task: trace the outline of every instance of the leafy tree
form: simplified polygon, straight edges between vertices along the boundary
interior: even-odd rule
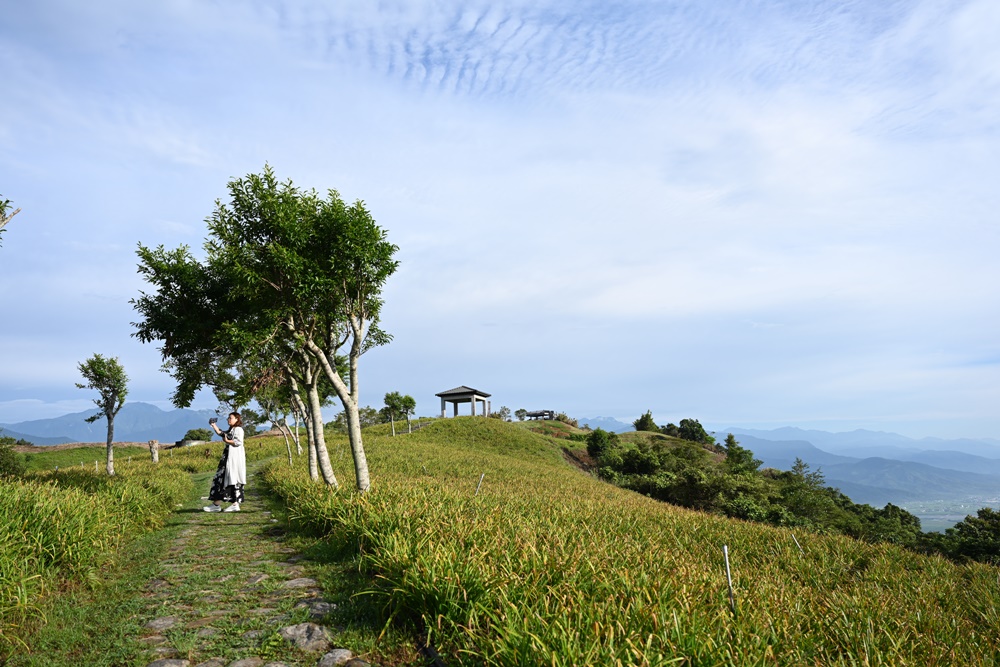
[[[385,413],[387,420],[391,425],[392,436],[395,437],[395,426],[394,422],[397,417],[402,415],[405,409],[403,396],[397,391],[386,393],[384,397]]]
[[[515,409],[514,414],[518,421],[524,421],[527,416],[527,409],[520,408],[516,410]]]
[[[406,419],[407,423],[408,432],[412,432],[410,417],[415,413],[416,403],[415,399],[409,395],[402,396],[401,406],[403,410],[403,413]]]
[[[648,411],[632,423],[636,431],[657,431],[658,429],[653,419],[651,411]]]
[[[211,441],[214,432],[206,428],[195,428],[187,431],[181,440],[202,441]]]
[[[1000,565],[1000,512],[989,507],[979,509],[976,516],[969,515],[953,527],[946,530],[948,555],[958,560],[969,560]]]
[[[314,191],[300,191],[291,182],[279,183],[268,165],[262,172],[229,182],[230,203],[219,203],[209,220],[205,264],[195,261],[185,247],[172,251],[140,247],[140,270],[160,291],[155,295],[144,295],[133,303],[143,316],[136,335],[145,342],[162,339],[165,364],[178,382],[175,404],[189,404],[196,390],[211,380],[212,369],[250,360],[283,368],[306,355],[316,364],[311,375],[325,375],[343,406],[358,490],[365,491],[371,485],[362,439],[358,398],[359,358],[367,351],[392,340],[379,326],[382,287],[399,264],[393,257],[398,248],[386,240],[386,235],[360,201],[348,206],[333,189],[324,198]],[[299,384],[308,393],[314,446],[326,482],[336,484],[323,439],[317,393],[309,383]]]
[[[678,431],[678,437],[695,442],[706,444],[715,444],[715,438],[708,434],[697,419],[681,419]]]
[[[7,200],[0,196],[0,236],[1,236],[7,223],[17,214],[22,210],[20,208],[16,209],[9,213],[8,212],[11,205],[10,200]]]
[[[93,400],[100,412],[84,420],[91,423],[103,417],[107,419],[106,469],[109,476],[114,476],[113,440],[114,428],[114,420],[124,403],[128,392],[128,378],[118,358],[106,358],[99,354],[95,354],[84,362],[80,363],[78,367],[87,384],[76,383],[77,388],[98,390],[99,398]]]
[[[506,406],[502,406],[497,410],[492,412],[490,416],[499,420],[504,421],[510,421],[511,415],[510,409]]]
[[[724,446],[726,455],[724,466],[727,472],[735,475],[756,473],[762,464],[761,460],[755,459],[752,451],[740,446],[732,433],[728,434]]]
[[[660,432],[665,435],[680,438],[680,431],[676,424],[669,423],[668,424],[660,428]]]

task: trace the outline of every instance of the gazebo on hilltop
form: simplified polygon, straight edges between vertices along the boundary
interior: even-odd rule
[[[476,416],[477,412],[477,403],[481,402],[483,406],[482,414],[487,417],[490,415],[490,401],[488,400],[491,394],[475,389],[463,385],[437,394],[435,395],[441,398],[441,418],[446,417],[446,403],[450,402],[454,404],[454,409],[453,416],[458,416],[459,403],[471,403],[471,412],[472,416]]]

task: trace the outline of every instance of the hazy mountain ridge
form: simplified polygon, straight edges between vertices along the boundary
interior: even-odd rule
[[[766,466],[788,471],[797,457],[822,472],[828,486],[836,487],[855,502],[881,506],[888,502],[896,504],[917,501],[993,497],[1000,496],[1000,458],[985,457],[971,452],[1000,453],[996,441],[963,439],[949,440],[930,438],[917,440],[896,434],[861,430],[848,433],[831,433],[786,427],[769,431],[735,428],[727,429]],[[950,446],[956,449],[949,451],[942,449]],[[812,440],[823,442],[822,447]]]
[[[143,442],[154,439],[164,442],[179,441],[187,431],[193,428],[206,428],[209,417],[216,416],[214,411],[204,410],[176,409],[165,411],[154,405],[140,402],[125,403],[115,419],[114,440],[119,441]],[[104,417],[90,424],[85,421],[87,417],[97,413],[96,409],[64,415],[53,418],[0,425],[4,429],[2,434],[24,439],[39,445],[52,445],[67,442],[105,442],[107,435],[107,424]]]
[[[598,416],[596,417],[589,417],[577,418],[578,424],[582,427],[588,424],[591,429],[601,428],[606,431],[611,432],[620,433],[634,430],[634,426],[630,423],[626,423],[611,417],[604,417]]]

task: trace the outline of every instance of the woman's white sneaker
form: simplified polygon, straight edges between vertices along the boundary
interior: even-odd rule
[[[238,503],[234,503],[225,509],[224,512],[236,512],[240,511],[240,504]]]
[[[203,507],[204,512],[218,512],[222,511],[222,509],[219,505],[215,505],[214,504],[207,506]]]

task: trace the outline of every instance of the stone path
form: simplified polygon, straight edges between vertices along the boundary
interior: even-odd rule
[[[208,502],[189,503],[177,511],[186,517],[186,525],[161,559],[161,574],[146,585],[147,621],[138,642],[148,660],[147,667],[330,667],[337,665],[364,667],[370,664],[336,644],[337,628],[324,625],[324,620],[334,607],[324,599],[319,583],[309,576],[308,561],[284,544],[284,531],[268,510],[251,475],[240,513],[206,513],[201,508]]]

